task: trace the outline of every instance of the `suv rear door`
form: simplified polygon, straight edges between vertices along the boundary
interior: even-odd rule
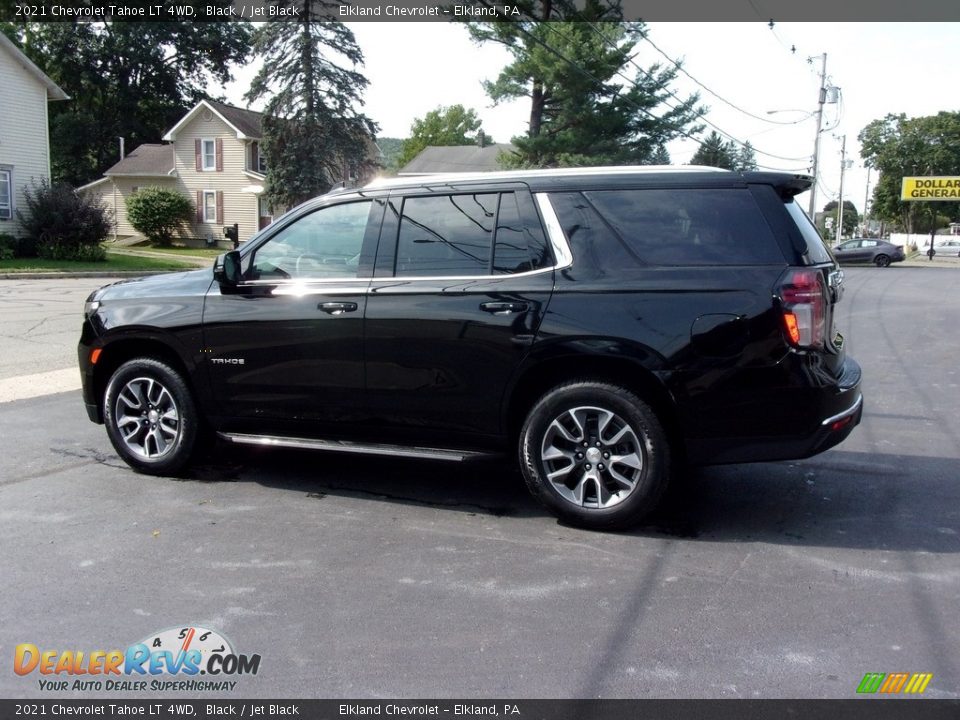
[[[448,431],[457,435],[494,435],[500,431],[501,400],[508,381],[534,341],[554,285],[553,260],[532,198],[525,185],[510,184],[472,188],[424,187],[392,193],[385,217],[365,316],[367,394],[374,423],[382,429]]]

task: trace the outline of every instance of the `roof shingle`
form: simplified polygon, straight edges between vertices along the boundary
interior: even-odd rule
[[[128,154],[120,161],[106,171],[103,175],[110,176],[114,175],[135,176],[168,176],[174,168],[174,159],[173,144],[142,144]]]

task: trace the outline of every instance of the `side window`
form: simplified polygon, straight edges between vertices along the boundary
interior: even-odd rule
[[[856,249],[859,245],[859,241],[848,241],[843,243],[839,246],[841,250],[847,250]]]
[[[11,219],[13,215],[12,190],[11,171],[6,169],[0,169],[0,220],[7,220]]]
[[[395,275],[399,277],[414,276],[481,276],[489,274],[494,225],[498,197],[496,193],[452,195],[408,198],[404,200],[398,236]]]
[[[639,259],[643,264],[669,266],[736,265],[778,264],[785,262],[782,253],[756,202],[747,189],[636,189],[632,190],[598,191],[584,193],[585,198],[599,213],[625,246],[628,254]]]
[[[866,248],[870,248],[877,247],[878,243],[874,240],[863,240],[861,243],[861,247]]]
[[[372,205],[372,201],[361,201],[323,208],[301,218],[284,228],[263,245],[256,250],[245,276],[247,280],[292,278],[297,279],[357,278],[360,255]]]

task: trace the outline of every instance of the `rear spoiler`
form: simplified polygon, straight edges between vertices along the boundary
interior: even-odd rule
[[[783,200],[787,200],[809,189],[814,181],[814,177],[807,175],[760,171],[751,171],[742,173],[746,182],[773,186]]]

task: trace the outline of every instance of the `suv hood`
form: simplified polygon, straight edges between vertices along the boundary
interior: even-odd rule
[[[95,291],[88,297],[88,301],[98,301],[133,298],[156,298],[168,296],[181,296],[185,294],[205,293],[213,282],[212,268],[203,268],[196,270],[162,274],[122,280],[102,287]]]

